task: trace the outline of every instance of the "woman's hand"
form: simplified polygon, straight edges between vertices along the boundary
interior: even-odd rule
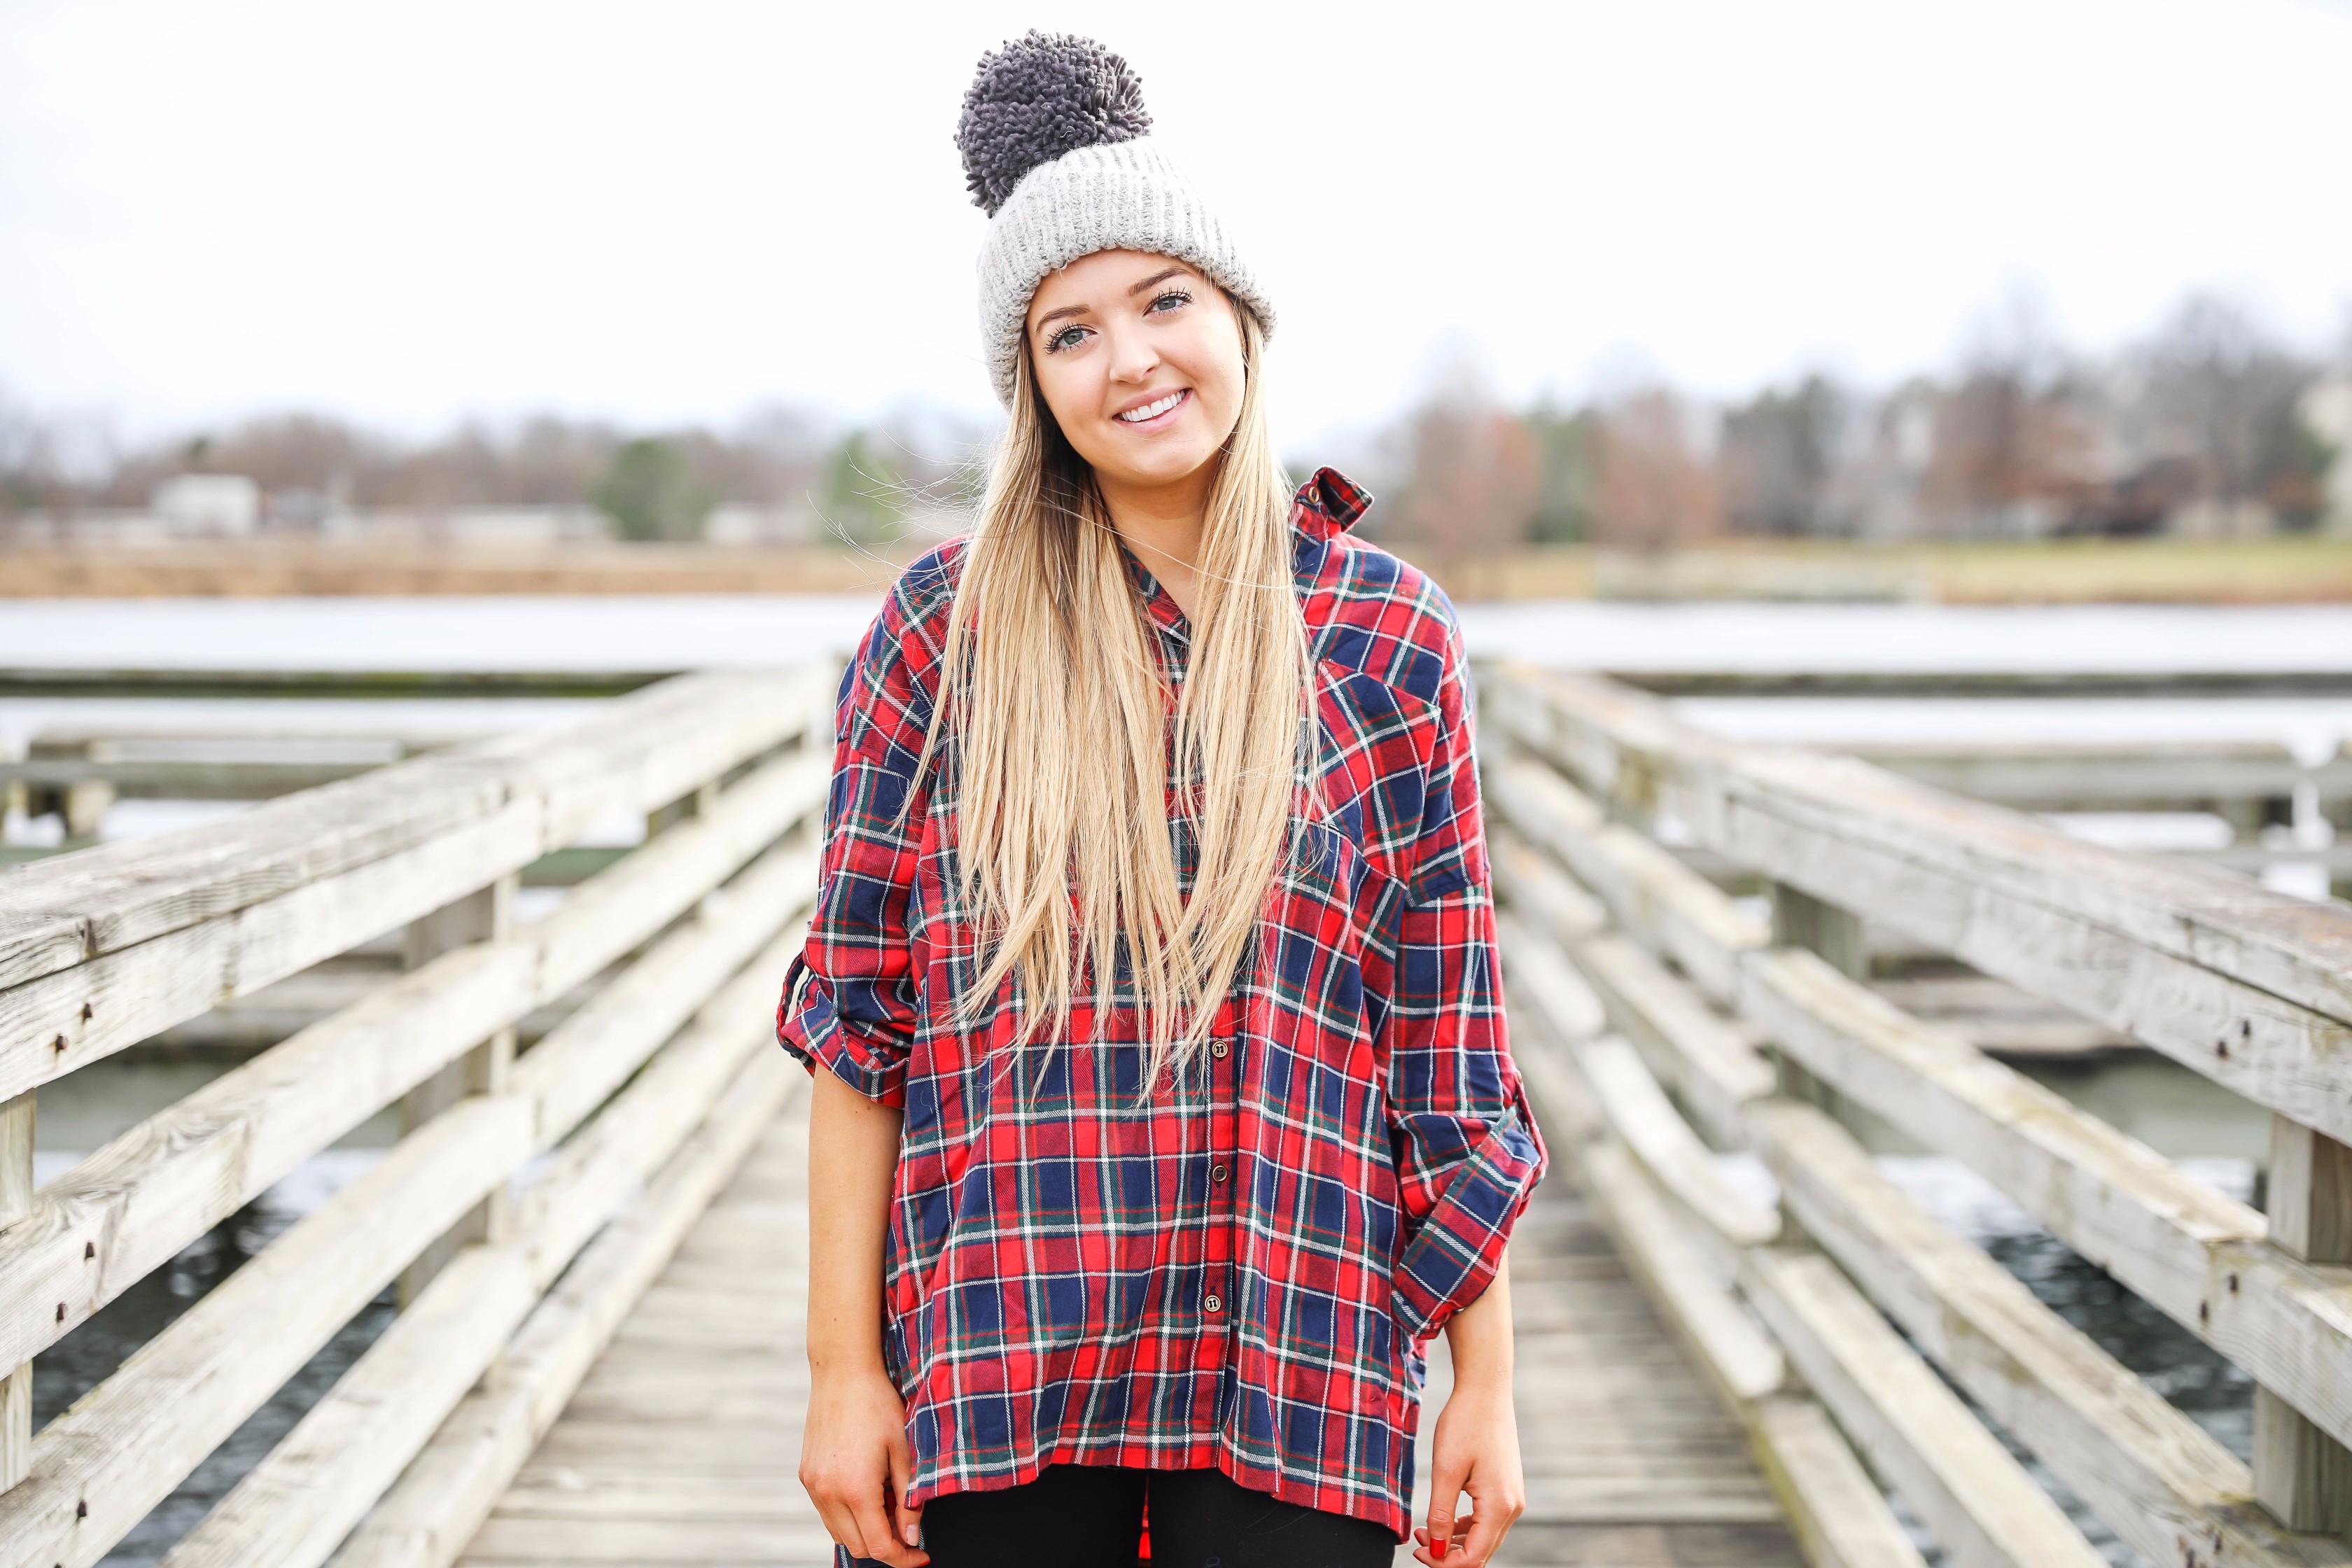
[[[918,1568],[930,1560],[918,1548],[918,1514],[904,1505],[912,1468],[901,1397],[886,1370],[881,1350],[883,1247],[901,1132],[901,1112],[870,1100],[826,1070],[814,1076],[809,1148],[810,1268],[807,1342],[812,1387],[798,1475],[834,1539],[854,1554],[901,1568]]]
[[[821,1373],[813,1380],[798,1475],[832,1537],[855,1555],[903,1568],[918,1568],[930,1560],[919,1547],[919,1513],[904,1503],[912,1468],[900,1395],[878,1363],[865,1372]]]
[[[1485,1293],[1449,1320],[1446,1330],[1454,1370],[1454,1387],[1438,1419],[1432,1440],[1431,1496],[1426,1525],[1414,1531],[1416,1562],[1437,1568],[1484,1568],[1525,1508],[1525,1487],[1513,1400],[1512,1331],[1507,1257]],[[1474,1505],[1468,1515],[1456,1514],[1459,1497],[1466,1490]]]
[[[1484,1382],[1465,1386],[1458,1379],[1436,1423],[1432,1453],[1432,1489],[1427,1524],[1414,1531],[1416,1562],[1449,1568],[1478,1568],[1489,1561],[1525,1507],[1525,1488],[1510,1387]],[[1474,1506],[1467,1515],[1454,1512],[1460,1495],[1466,1490]]]

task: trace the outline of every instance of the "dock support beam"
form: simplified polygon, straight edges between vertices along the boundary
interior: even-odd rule
[[[34,1194],[33,1162],[37,1090],[29,1090],[0,1103],[0,1231],[25,1215],[32,1208]],[[0,1372],[0,1493],[15,1487],[29,1473],[32,1456],[31,1406],[33,1365],[29,1359],[18,1366]]]
[[[2252,1470],[2257,1500],[2292,1530],[2352,1534],[2352,1450],[2315,1425],[2277,1392],[2256,1384]],[[2352,1148],[2283,1116],[2273,1116],[2267,1187],[2271,1241],[2305,1261],[2334,1265],[2352,1263]]]
[[[1778,946],[1808,950],[1853,980],[1867,982],[1868,962],[1860,915],[1819,899],[1790,884],[1776,881],[1769,884],[1773,940]],[[1850,1119],[1836,1089],[1781,1051],[1774,1050],[1783,1095],[1812,1105],[1843,1122]]]
[[[506,936],[510,929],[518,877],[510,873],[481,889],[411,923],[405,933],[403,960],[411,970],[452,949]],[[468,1095],[501,1092],[507,1088],[515,1054],[516,1033],[510,1026],[415,1086],[404,1100],[404,1123],[411,1131]],[[428,1285],[461,1247],[470,1242],[499,1240],[506,1226],[509,1200],[504,1189],[492,1194],[416,1258],[402,1275],[399,1296],[404,1307]]]

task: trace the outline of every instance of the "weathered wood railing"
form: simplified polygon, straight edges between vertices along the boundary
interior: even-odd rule
[[[446,1564],[558,1411],[614,1326],[797,1079],[768,1045],[774,997],[814,886],[815,822],[826,785],[829,675],[807,669],[684,676],[615,700],[571,727],[466,744],[265,804],[214,826],[58,858],[0,877],[0,1367],[16,1369],[0,1386],[0,1568],[93,1564],[389,1283],[404,1280],[404,1307],[386,1332],[166,1559],[175,1568],[289,1568],[322,1563]],[[42,1085],[233,999],[403,927],[413,967],[386,986],[315,1022],[110,1142],[36,1193],[29,1179],[34,1102]],[[149,1271],[385,1105],[405,1100],[411,1127],[375,1168],[299,1221],[37,1434],[29,1424],[29,1363]],[[641,814],[652,827],[644,845],[580,882],[551,914],[520,924],[510,910],[519,872],[617,816]],[[529,1051],[514,1054],[515,1025],[603,980]]]
[[[1678,723],[1658,700],[1601,679],[1499,666],[1481,676],[1488,799],[1511,984],[1529,1079],[1631,1261],[1750,1432],[1815,1562],[1859,1564],[1919,1561],[1822,1413],[1960,1564],[2095,1564],[2100,1555],[1944,1379],[2035,1456],[2126,1542],[2160,1565],[2352,1563],[2352,910],[2285,899],[2223,873],[2088,847],[2007,809],[1960,799],[1853,760],[1727,743]],[[2267,1219],[1957,1037],[1907,1016],[1864,984],[1866,921],[2132,1035],[2275,1113]],[[2258,1387],[2252,1469],[1973,1246],[1942,1227],[1888,1181],[1830,1110],[1851,1101],[1979,1172],[2067,1244],[2244,1368]],[[1699,848],[1773,884],[1771,930],[1667,847]],[[1755,1152],[1778,1180],[1777,1208],[1730,1183],[1709,1148]]]

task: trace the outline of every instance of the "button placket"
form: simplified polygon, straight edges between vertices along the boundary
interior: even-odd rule
[[[1228,1001],[1218,1020],[1218,1032],[1209,1040],[1211,1104],[1208,1171],[1211,1214],[1201,1308],[1204,1317],[1214,1321],[1206,1327],[1230,1328],[1235,1290],[1233,1236],[1233,1175],[1237,1154],[1237,1066],[1234,1046],[1234,1009]]]

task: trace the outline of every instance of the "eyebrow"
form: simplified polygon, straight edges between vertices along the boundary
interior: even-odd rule
[[[1184,274],[1187,269],[1179,264],[1168,268],[1131,286],[1127,292],[1131,298],[1171,278]]]

